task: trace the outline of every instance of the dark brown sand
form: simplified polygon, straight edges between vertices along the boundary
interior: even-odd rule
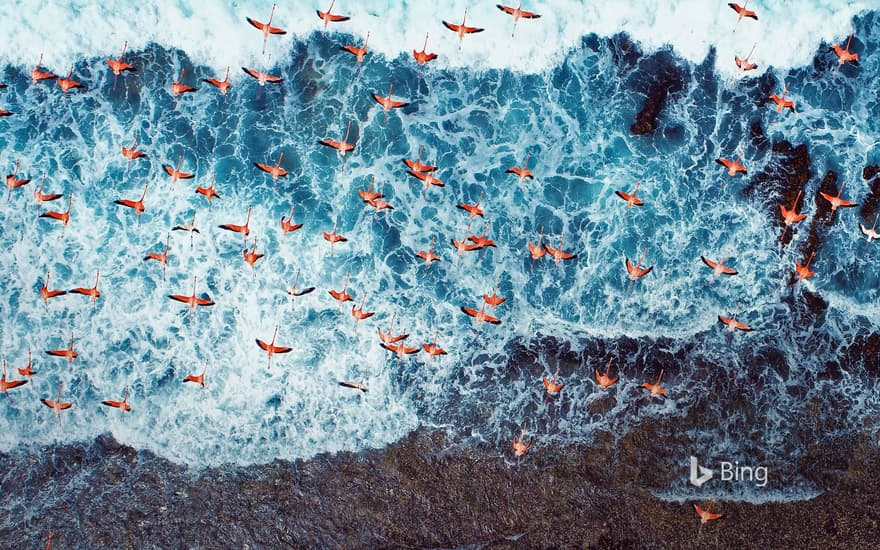
[[[810,500],[756,505],[722,501],[712,507],[725,516],[702,527],[690,501],[681,503],[660,501],[646,487],[658,484],[652,456],[665,453],[661,426],[645,425],[616,441],[609,433],[592,447],[535,447],[517,464],[507,449],[455,444],[446,434],[423,428],[385,449],[320,456],[307,461],[281,462],[244,468],[226,467],[192,471],[122,445],[107,436],[85,447],[46,448],[39,456],[1,455],[3,516],[0,522],[0,545],[4,548],[43,548],[48,531],[55,533],[54,548],[406,548],[441,547],[538,548],[876,548],[880,542],[880,457],[877,442],[868,436],[834,441],[808,449],[800,468],[824,493]],[[662,479],[685,475],[684,471],[659,475]]]

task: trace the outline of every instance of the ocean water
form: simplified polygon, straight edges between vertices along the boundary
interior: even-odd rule
[[[536,446],[591,441],[600,429],[622,433],[650,418],[706,420],[684,434],[697,453],[747,461],[757,456],[779,467],[797,457],[802,441],[791,438],[808,416],[815,434],[877,429],[879,357],[848,361],[841,352],[878,328],[878,246],[859,235],[857,209],[839,211],[813,262],[816,276],[793,287],[786,283],[796,261],[803,260],[815,192],[826,170],[838,172],[847,199],[860,200],[869,192],[860,170],[880,160],[878,105],[879,4],[821,2],[757,3],[761,21],[742,21],[722,2],[677,2],[627,16],[604,3],[551,2],[534,6],[544,17],[517,24],[486,2],[468,11],[468,23],[489,28],[459,42],[439,21],[460,22],[464,2],[439,10],[339,1],[333,10],[353,16],[323,33],[313,5],[278,6],[273,24],[290,29],[288,36],[270,36],[263,56],[261,35],[243,17],[266,20],[272,4],[252,1],[208,13],[196,3],[167,2],[96,17],[87,5],[48,2],[0,48],[0,107],[16,114],[0,119],[0,165],[34,181],[9,193],[0,212],[0,349],[10,368],[23,367],[31,350],[37,375],[2,399],[0,450],[92,439],[107,431],[120,441],[187,465],[249,464],[385,446],[423,424],[447,427],[496,444],[501,455],[524,422]],[[790,246],[779,246],[778,191],[741,192],[753,175],[770,166],[771,149],[754,145],[748,133],[757,122],[769,140],[808,145],[813,172],[798,210],[808,214]],[[670,74],[679,80],[652,135],[636,137],[628,131],[652,84]],[[392,317],[414,347],[437,339],[448,355],[429,360],[424,352],[401,360],[380,347],[376,329],[386,330]],[[576,364],[560,360],[551,345],[539,353],[543,372],[518,367],[517,350],[539,345],[549,335],[579,354]],[[447,186],[428,189],[407,174],[402,158],[415,159],[421,147]],[[476,306],[495,288],[508,300],[493,312],[503,323],[477,327],[459,308]],[[54,81],[32,84],[28,75],[42,52],[44,69],[73,76],[87,87],[63,95]],[[825,299],[827,312],[805,326],[790,313],[804,289]],[[38,293],[49,271],[52,288],[90,287],[100,270],[99,300],[69,294],[43,304]],[[779,113],[763,103],[762,84],[788,82],[796,113]],[[449,241],[485,230],[498,247],[458,256]],[[359,323],[327,294],[345,283],[354,300],[376,315]],[[527,242],[558,245],[562,238],[572,261],[529,260]],[[395,209],[375,214],[356,195],[373,179]],[[662,378],[670,398],[650,401],[640,385],[659,376],[657,353],[672,365]],[[190,311],[166,295],[191,293],[194,281],[217,305]],[[860,65],[839,67],[828,45],[845,41],[851,30]],[[735,156],[742,146],[749,175],[729,178],[714,158]],[[738,276],[714,280],[699,256],[726,257]],[[729,345],[717,317],[733,313],[756,330],[735,335]],[[57,41],[27,34],[40,20],[68,19]],[[644,251],[653,273],[631,284],[623,265]],[[603,394],[592,378],[611,358],[621,382]],[[356,149],[343,158],[317,141],[342,138],[349,123]],[[560,399],[546,399],[541,379],[559,368],[566,386]],[[38,399],[54,398],[59,382],[72,406],[59,420]],[[284,77],[284,84],[261,87],[240,70],[246,65]],[[128,40],[126,60],[139,70],[116,78],[106,66]],[[268,361],[254,339],[270,340],[277,324],[278,343],[294,350]],[[755,74],[736,75],[732,54],[744,56],[757,40]],[[419,68],[408,50],[421,48],[426,31],[439,60]],[[631,191],[638,180],[645,207],[629,210],[613,191]],[[252,163],[274,164],[281,152],[287,176],[276,183]],[[45,174],[44,192],[64,193],[64,199],[38,207],[31,194]],[[233,86],[225,97],[200,79],[222,76],[230,65]],[[65,347],[73,332],[79,357],[71,364],[43,352]],[[161,168],[178,160],[196,178],[173,183]],[[536,179],[521,183],[505,171],[527,157]],[[370,94],[388,94],[411,105],[385,114]],[[369,53],[361,66],[339,46],[361,44],[370,31]],[[119,151],[137,136],[148,157],[128,163]],[[70,225],[40,218],[40,212],[63,209],[73,194]],[[198,92],[172,98],[169,87],[182,71]],[[118,399],[130,387],[131,415],[99,405],[103,399]],[[481,197],[486,216],[472,221],[456,205]],[[802,498],[810,489],[797,484],[775,488],[773,499]],[[442,260],[427,268],[414,255],[433,241]],[[193,190],[214,178],[221,197],[210,204]],[[248,242],[217,225],[243,223],[252,208]],[[170,232],[167,273],[143,256],[162,250]],[[299,271],[299,285],[318,289],[292,303],[286,292]],[[284,236],[278,222],[293,208],[302,229]],[[241,257],[255,235],[262,257],[252,270]],[[148,184],[141,218],[114,200],[137,199]],[[181,382],[208,363],[205,389]],[[337,385],[339,380],[363,380],[370,390],[365,396]],[[349,240],[331,247],[321,236],[335,225]],[[198,236],[169,230],[190,222],[195,211]],[[595,403],[613,398],[600,414]],[[591,353],[596,341],[612,344]]]

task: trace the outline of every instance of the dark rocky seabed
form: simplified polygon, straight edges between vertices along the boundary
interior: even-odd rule
[[[656,460],[670,452],[662,434],[675,432],[675,426],[645,425],[615,441],[607,434],[602,445],[535,448],[517,465],[495,448],[462,444],[443,432],[423,428],[385,449],[317,456],[311,460],[193,471],[103,437],[88,445],[47,448],[39,455],[1,455],[3,513],[0,529],[3,548],[44,548],[47,533],[54,533],[53,548],[534,548],[872,548],[880,544],[880,455],[876,442],[864,437],[844,438],[812,446],[801,461],[801,472],[826,492],[808,501],[759,504],[718,502],[712,510],[725,513],[723,519],[701,526],[691,504],[660,501],[646,488],[656,484]]]

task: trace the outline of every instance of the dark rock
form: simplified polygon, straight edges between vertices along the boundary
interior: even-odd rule
[[[868,165],[863,170],[862,175],[863,179],[867,181],[869,186],[869,192],[861,201],[860,215],[863,221],[867,224],[873,224],[873,216],[878,210],[878,201],[880,201],[880,171],[880,166],[874,165]]]

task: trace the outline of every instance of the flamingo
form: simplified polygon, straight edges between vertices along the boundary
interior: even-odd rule
[[[318,17],[323,21],[324,25],[324,30],[326,33],[328,22],[340,22],[347,21],[351,17],[332,14],[332,10],[336,0],[332,0],[330,6],[326,12],[324,12],[317,10]]]
[[[198,306],[212,306],[216,303],[209,298],[199,298],[196,293],[196,285],[197,277],[194,276],[193,291],[192,295],[187,296],[185,295],[167,295],[171,299],[187,305],[191,310],[196,308]]]
[[[710,510],[714,500],[710,500],[705,510],[696,504],[693,505],[696,513],[700,519],[701,524],[705,524],[711,521],[716,520],[724,516],[723,514],[713,513]]]
[[[271,360],[273,355],[278,354],[284,354],[292,351],[292,347],[276,346],[275,343],[279,327],[276,325],[273,337],[270,343],[268,343],[256,338],[256,342],[259,347],[267,353],[267,368],[271,368]]]
[[[280,223],[282,230],[283,234],[287,234],[299,229],[304,225],[301,223],[297,224],[293,223],[293,219],[296,207],[295,205],[292,205],[289,215],[286,220],[282,215]]]
[[[413,50],[413,55],[415,59],[420,66],[425,64],[437,58],[437,54],[433,53],[427,53],[426,48],[429,34],[427,32],[426,34],[424,45],[422,50],[420,51]]]
[[[216,174],[212,174],[212,179],[209,187],[196,186],[195,191],[197,193],[203,195],[210,205],[213,198],[221,198],[219,194],[215,188],[215,178]]]
[[[616,376],[612,378],[608,374],[610,370],[612,359],[609,359],[608,363],[605,370],[604,374],[599,373],[598,369],[595,369],[595,376],[596,380],[599,385],[600,389],[604,390],[608,388],[614,384],[618,381],[618,377]]]
[[[749,53],[746,57],[742,59],[738,56],[735,56],[735,63],[738,68],[741,72],[745,72],[756,69],[758,65],[748,62],[751,56],[755,49],[757,43],[755,43]]]
[[[482,28],[472,27],[466,26],[467,9],[465,9],[463,21],[460,25],[453,24],[446,21],[442,21],[444,26],[458,35],[460,43],[459,46],[459,52],[461,49],[464,35],[478,33],[485,30]]]
[[[202,388],[204,388],[205,382],[205,374],[207,369],[208,363],[206,359],[204,367],[202,371],[199,375],[193,375],[191,374],[186,376],[183,381],[184,383],[189,382],[196,383]]]
[[[785,97],[789,88],[789,86],[786,82],[783,93],[781,97],[774,94],[772,94],[768,97],[775,103],[777,112],[782,112],[783,109],[786,108],[793,112],[795,111],[795,102],[791,100],[786,100]]]
[[[61,426],[61,411],[71,408],[72,403],[68,402],[62,402],[61,398],[63,383],[59,383],[59,386],[56,400],[52,401],[46,398],[41,398],[42,403],[53,410],[58,417],[59,429]],[[49,540],[49,546],[51,546],[51,534]]]
[[[129,393],[129,389],[127,386],[124,391],[123,398],[121,401],[117,401],[109,400],[102,401],[102,405],[103,405],[120,409],[121,412],[131,412],[132,410],[131,406],[129,405],[127,401]]]
[[[232,85],[229,81],[230,68],[228,65],[226,72],[224,80],[219,80],[215,78],[206,78],[201,80],[215,87],[219,90],[221,94],[225,96],[228,90]]]
[[[859,60],[859,54],[850,52],[849,49],[852,38],[854,33],[850,33],[845,49],[836,44],[831,47],[838,58],[839,65],[843,65],[847,62],[852,62],[857,63]]]
[[[521,9],[522,5],[522,0],[520,1],[516,9],[505,5],[497,4],[496,7],[503,12],[514,17],[514,22],[513,31],[510,37],[514,36],[517,23],[521,19],[536,19],[541,17],[539,14],[527,11]]]
[[[262,54],[265,54],[266,43],[269,35],[285,35],[286,31],[280,28],[271,26],[272,20],[274,16],[276,6],[274,3],[273,5],[268,22],[264,24],[249,17],[246,17],[246,21],[255,28],[261,31],[264,39]]]
[[[192,179],[196,176],[194,174],[182,172],[180,169],[182,165],[182,155],[179,155],[177,163],[176,168],[173,168],[169,165],[162,165],[163,170],[172,178],[172,185],[176,184],[180,180]]]
[[[70,213],[72,202],[72,193],[68,197],[68,203],[66,211],[63,212],[51,211],[46,212],[40,215],[39,218],[55,219],[62,222],[63,226],[65,229],[69,222],[70,218]]]
[[[250,232],[249,227],[249,222],[251,215],[251,207],[249,207],[247,213],[246,221],[243,225],[229,224],[223,224],[219,226],[222,229],[236,233],[241,234],[243,238],[247,238]]]
[[[519,182],[521,186],[526,178],[531,179],[535,179],[532,171],[528,169],[528,165],[530,157],[530,154],[527,154],[524,162],[522,167],[513,167],[509,168],[504,172],[514,174],[519,177]]]
[[[340,49],[349,53],[350,53],[356,57],[356,61],[358,64],[362,63],[364,59],[366,54],[368,53],[367,46],[370,37],[370,33],[368,32],[362,46],[359,48],[355,46],[349,45],[342,46]]]
[[[193,242],[194,234],[200,234],[200,231],[196,228],[195,223],[197,213],[194,209],[192,219],[190,223],[186,224],[182,224],[172,227],[172,231],[185,231],[190,233],[191,241],[191,247],[193,246]]]
[[[143,259],[143,261],[153,260],[158,261],[162,265],[163,271],[163,282],[166,277],[166,272],[168,252],[170,240],[170,233],[167,234],[165,248],[162,254],[159,253],[151,252],[146,255]]]
[[[648,382],[642,384],[641,387],[642,387],[649,391],[650,396],[653,400],[654,397],[667,397],[666,391],[660,384],[664,372],[662,369],[656,383],[652,383]]]
[[[172,96],[177,97],[180,95],[187,93],[192,93],[197,91],[197,89],[187,85],[182,84],[183,79],[185,74],[185,69],[182,68],[180,72],[180,77],[178,81],[172,82],[171,87]]]

